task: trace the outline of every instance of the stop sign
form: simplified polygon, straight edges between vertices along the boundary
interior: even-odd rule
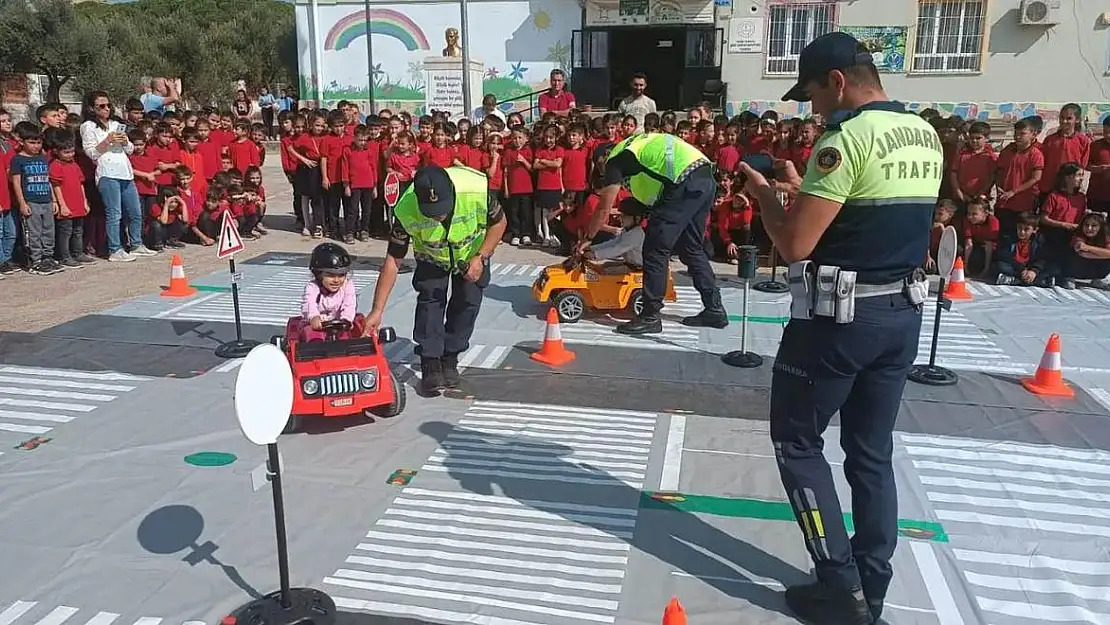
[[[389,207],[394,207],[399,200],[400,190],[400,182],[399,177],[396,173],[390,172],[385,179],[383,189],[383,199]]]

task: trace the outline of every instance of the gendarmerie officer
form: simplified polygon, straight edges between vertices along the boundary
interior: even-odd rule
[[[800,54],[798,84],[784,95],[784,100],[811,101],[813,110],[828,119],[827,130],[815,146],[803,181],[788,164],[779,175],[797,194],[787,213],[764,177],[745,165],[741,168],[762,210],[763,224],[781,256],[790,263],[791,319],[783,334],[773,370],[770,430],[782,481],[815,564],[817,582],[786,589],[786,602],[801,619],[813,623],[864,625],[878,620],[892,575],[891,560],[897,541],[897,502],[892,461],[892,434],[907,376],[916,356],[927,284],[919,267],[926,255],[935,204],[944,172],[941,142],[931,126],[886,97],[870,53],[847,33],[832,33],[815,39]],[[851,488],[855,533],[849,541],[828,461],[823,457],[823,432],[839,410],[845,475]]]
[[[412,283],[417,295],[413,338],[421,363],[421,390],[428,395],[459,384],[458,355],[468,349],[482,301],[483,291],[490,281],[489,259],[500,242],[506,226],[501,207],[488,201],[488,178],[480,172],[464,167],[427,166],[417,171],[412,184],[399,199],[394,209],[395,220],[388,245],[386,258],[376,284],[373,305],[365,323],[367,335],[379,327],[402,262],[411,245],[416,261]]]
[[[660,315],[667,286],[669,258],[674,251],[687,267],[695,287],[701,297],[704,309],[697,315],[684,318],[681,323],[694,327],[725,328],[728,320],[704,244],[705,226],[714,202],[716,185],[710,160],[696,148],[673,135],[657,133],[636,134],[616,144],[608,157],[597,210],[586,229],[586,236],[576,249],[580,253],[584,252],[607,219],[622,184],[626,179],[632,196],[649,210],[643,250],[643,310],[637,318],[617,326],[616,330],[624,334],[662,333],[662,323]]]

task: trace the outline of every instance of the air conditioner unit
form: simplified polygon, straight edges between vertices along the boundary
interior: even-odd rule
[[[1060,24],[1059,14],[1061,4],[1060,0],[1022,0],[1020,7],[1020,24],[1030,26],[1045,26]]]

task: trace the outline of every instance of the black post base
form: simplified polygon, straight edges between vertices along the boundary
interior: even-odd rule
[[[744,368],[755,368],[760,367],[763,363],[763,359],[760,355],[750,352],[746,352],[737,350],[722,355],[721,359],[724,364],[735,367]]]
[[[908,379],[916,383],[933,386],[948,386],[957,384],[958,380],[957,374],[951,370],[943,367],[926,365],[914,365],[908,375]]]
[[[337,620],[337,609],[333,600],[323,592],[309,588],[291,588],[290,593],[290,606],[286,608],[281,605],[281,591],[276,591],[242,606],[233,611],[222,622],[228,625],[334,625]]]
[[[217,357],[228,359],[241,358],[246,357],[253,348],[261,344],[259,341],[244,339],[224,343],[217,347],[215,353]]]
[[[766,280],[752,285],[753,289],[761,292],[770,293],[783,293],[789,291],[789,287],[788,284],[774,280]]]

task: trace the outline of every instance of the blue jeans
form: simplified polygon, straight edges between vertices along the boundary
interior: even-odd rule
[[[16,225],[15,214],[18,209],[13,209],[5,212],[0,212],[0,264],[10,262],[12,257],[16,240]]]
[[[142,214],[139,196],[133,180],[126,180],[103,177],[98,181],[98,189],[105,205],[106,221],[106,232],[109,255],[121,249],[120,232],[120,225],[122,217],[126,214],[128,225],[128,232],[132,248],[142,244]]]

